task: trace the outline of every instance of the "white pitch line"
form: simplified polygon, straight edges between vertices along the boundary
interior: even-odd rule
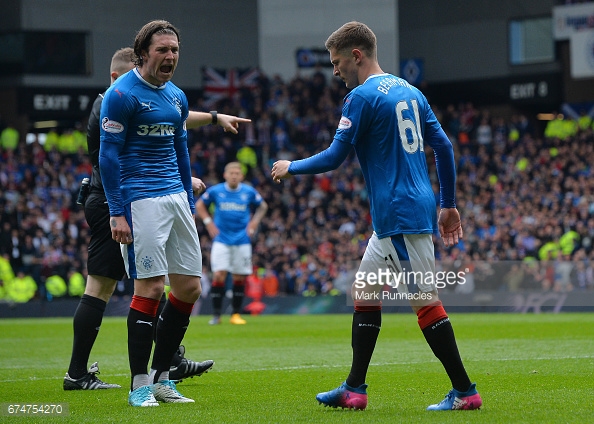
[[[283,371],[313,369],[334,368],[345,368],[349,366],[348,364],[334,364],[332,365],[306,365],[286,367],[261,368],[247,369],[229,369],[221,371],[214,369],[213,372],[250,372],[273,371]],[[558,360],[593,359],[594,355],[584,355],[582,356],[568,356],[546,357],[524,358],[469,359],[465,359],[465,362],[480,362],[487,361],[492,362],[497,361],[501,362],[512,361],[535,361]],[[419,361],[408,361],[392,362],[376,363],[372,362],[369,366],[411,365],[428,362],[426,359]],[[29,377],[28,381],[60,380],[64,377],[49,377],[45,378]],[[0,380],[0,384],[16,382],[22,382],[22,379],[7,379]],[[131,375],[128,373],[110,374],[113,377],[125,377]],[[438,362],[434,357],[429,362]],[[25,369],[23,367],[18,369]],[[17,369],[17,367],[11,369]]]

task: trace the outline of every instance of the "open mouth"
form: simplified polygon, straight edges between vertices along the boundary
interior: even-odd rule
[[[167,74],[171,73],[173,70],[173,66],[171,65],[163,65],[159,68],[160,72]]]

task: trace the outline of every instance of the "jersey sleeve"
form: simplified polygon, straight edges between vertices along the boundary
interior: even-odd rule
[[[317,154],[308,158],[300,160],[292,161],[289,167],[288,171],[291,175],[308,174],[316,174],[325,172],[336,169],[347,157],[352,148],[350,144],[344,143],[335,139],[328,148]]]
[[[87,124],[87,144],[90,160],[93,166],[97,166],[99,161],[100,139],[100,116],[101,106],[103,99],[103,94],[100,94],[94,101]]]
[[[193,215],[195,212],[195,202],[193,194],[191,176],[192,178],[189,153],[187,145],[187,137],[186,120],[189,114],[189,110],[186,96],[180,91],[181,103],[181,120],[175,132],[174,139],[174,146],[176,153],[179,171],[183,186],[187,194],[190,208]]]
[[[125,145],[126,139],[126,134],[130,117],[134,110],[133,102],[127,94],[119,90],[115,91],[112,86],[106,93],[101,106],[100,120],[101,124],[100,129],[100,141],[99,164],[106,196],[108,203],[111,216],[120,216],[124,215],[124,209],[120,187],[120,168],[119,155]]]
[[[427,106],[425,125],[425,137],[424,141],[433,149],[435,157],[437,171],[440,187],[440,208],[452,208],[456,207],[456,203],[455,199],[456,193],[456,174],[453,147],[450,141],[430,107]]]

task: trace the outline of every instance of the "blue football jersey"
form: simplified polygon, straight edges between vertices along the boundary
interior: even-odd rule
[[[435,197],[429,177],[424,147],[426,143],[433,147],[452,147],[422,92],[402,79],[390,74],[371,75],[365,82],[352,90],[345,98],[341,118],[334,139],[354,146],[368,188],[373,226],[376,233],[381,238],[396,234],[411,233],[433,233],[437,231],[436,205]]]
[[[219,230],[219,233],[214,240],[228,245],[238,245],[251,243],[251,242],[246,230],[252,214],[252,208],[257,207],[261,204],[263,200],[260,194],[251,186],[242,183],[234,190],[228,187],[227,183],[220,183],[208,188],[202,195],[201,198],[207,208],[213,203],[215,207],[213,218],[215,224]]]
[[[101,108],[101,130],[100,166],[111,215],[123,215],[123,206],[133,201],[178,193],[185,190],[188,194],[190,207],[194,212],[194,201],[191,188],[191,174],[185,122],[189,112],[187,99],[184,92],[170,82],[157,87],[143,80],[136,68],[119,78],[106,92]],[[115,169],[114,161],[103,161],[104,151],[117,149],[119,160],[119,169]],[[113,176],[119,174],[119,181]]]

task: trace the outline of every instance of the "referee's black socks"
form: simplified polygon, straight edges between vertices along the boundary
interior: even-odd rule
[[[85,294],[83,294],[75,312],[73,319],[73,333],[74,331],[72,356],[68,371],[69,376],[74,379],[80,378],[86,374],[89,356],[99,331],[106,306],[106,302],[101,299]]]

